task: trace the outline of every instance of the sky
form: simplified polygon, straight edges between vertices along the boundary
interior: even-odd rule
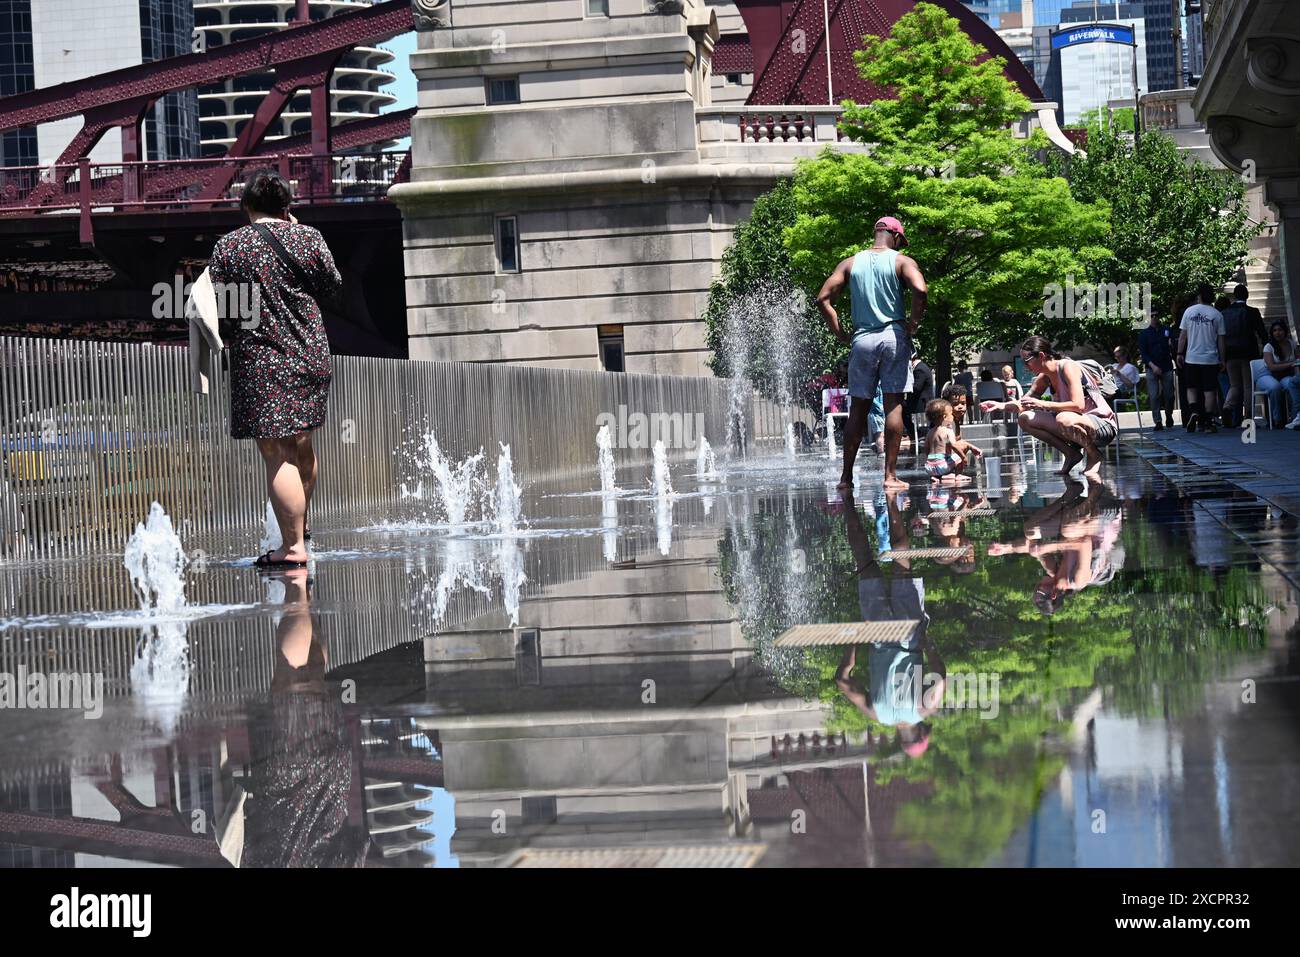
[[[416,50],[416,34],[412,31],[386,42],[381,45],[392,51],[396,57],[387,67],[396,77],[395,81],[386,88],[398,98],[384,112],[400,111],[417,105],[417,83],[409,65],[409,56]],[[399,140],[395,149],[406,150],[410,148],[410,137]]]

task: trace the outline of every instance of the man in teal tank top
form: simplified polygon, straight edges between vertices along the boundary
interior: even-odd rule
[[[874,245],[842,261],[823,285],[817,302],[834,336],[851,347],[849,370],[850,415],[845,430],[843,471],[838,488],[852,490],[854,464],[862,440],[871,403],[878,386],[883,393],[885,416],[885,489],[907,488],[896,476],[898,454],[904,430],[903,397],[912,389],[912,340],[923,316],[927,294],[927,285],[915,261],[897,251],[907,244],[902,224],[895,217],[882,217],[876,222]],[[843,330],[835,306],[846,288],[851,292],[852,337]],[[911,289],[911,317],[905,317],[904,291]]]

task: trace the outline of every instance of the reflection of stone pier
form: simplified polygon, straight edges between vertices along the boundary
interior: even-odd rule
[[[756,828],[752,806],[771,807],[773,799],[802,803],[790,786],[802,775],[862,775],[864,746],[825,733],[826,710],[779,690],[763,672],[722,594],[714,541],[691,539],[679,543],[673,559],[599,571],[579,581],[558,585],[520,606],[518,629],[508,629],[501,614],[490,615],[425,640],[428,696],[441,713],[418,719],[420,726],[437,731],[443,748],[445,784],[456,796],[456,852],[463,863],[501,863],[517,850],[616,848],[645,843],[704,847],[741,839],[765,843],[792,835],[788,813],[781,825]]]

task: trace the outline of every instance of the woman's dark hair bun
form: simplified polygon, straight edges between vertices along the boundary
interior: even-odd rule
[[[268,168],[253,170],[246,179],[241,195],[241,204],[248,210],[275,216],[283,214],[291,205],[293,197],[290,185],[276,170]]]

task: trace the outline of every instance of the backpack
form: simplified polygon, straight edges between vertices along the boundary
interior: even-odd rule
[[[1120,391],[1118,384],[1110,371],[1094,359],[1076,360],[1086,379],[1085,388],[1090,387],[1098,391],[1108,404]]]
[[[1246,354],[1258,353],[1259,345],[1251,323],[1251,309],[1244,304],[1235,303],[1223,309],[1225,344],[1230,351]]]

